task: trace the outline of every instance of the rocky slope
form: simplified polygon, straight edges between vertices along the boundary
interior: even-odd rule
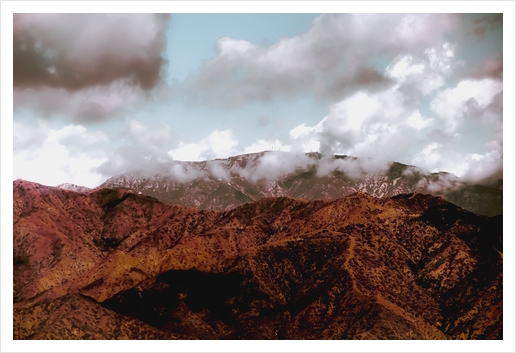
[[[93,189],[84,186],[80,186],[75,184],[69,183],[65,183],[57,186],[57,188],[59,188],[65,190],[79,192],[88,192],[92,190]]]
[[[166,172],[144,177],[139,172],[110,178],[99,187],[104,188],[127,188],[158,199],[163,202],[204,209],[225,210],[267,197],[291,197],[309,200],[321,199],[332,200],[358,192],[363,192],[375,197],[391,197],[399,194],[417,192],[439,196],[472,212],[489,216],[503,214],[503,193],[501,180],[485,185],[475,185],[466,183],[447,173],[425,173],[416,167],[394,162],[379,168],[364,167],[363,163],[354,158],[345,156],[335,156],[329,160],[324,160],[319,153],[311,153],[297,159],[284,153],[263,152],[261,153],[237,156],[222,160],[203,162],[177,162],[175,173]],[[272,173],[262,172],[267,167]],[[290,162],[292,166],[285,167]]]
[[[440,198],[416,193],[387,198],[376,198],[360,192],[332,201],[308,201],[286,197],[266,198],[226,211],[201,210],[168,204],[124,189],[107,189],[78,193],[19,180],[14,182],[14,243],[13,254],[14,276],[14,339],[396,339],[502,339],[503,275],[502,217],[484,217],[464,210]]]

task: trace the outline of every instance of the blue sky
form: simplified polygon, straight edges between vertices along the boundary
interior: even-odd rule
[[[109,177],[129,172],[158,170],[179,160],[206,160],[271,149],[299,153],[318,151],[324,155],[347,154],[370,160],[375,167],[393,161],[416,165],[428,171],[447,171],[465,179],[477,181],[493,175],[501,176],[503,168],[503,41],[501,15],[423,14],[189,14],[156,15],[148,14],[111,15],[21,14],[14,17],[14,176],[52,185],[68,182],[95,187]]]

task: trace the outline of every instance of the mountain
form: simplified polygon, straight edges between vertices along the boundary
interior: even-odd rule
[[[88,192],[92,190],[93,189],[83,186],[81,186],[69,183],[64,183],[59,185],[56,187],[65,190],[73,191],[78,192]]]
[[[408,339],[501,339],[503,334],[503,216],[487,217],[468,212],[438,197],[416,193],[379,198],[360,192],[335,200],[304,200],[285,197],[267,197],[226,211],[204,210],[163,203],[154,198],[125,189],[102,189],[79,193],[18,180],[13,183],[14,339]]]
[[[136,172],[110,178],[100,188],[126,188],[158,199],[163,202],[204,209],[226,210],[267,197],[290,197],[311,200],[319,199],[332,200],[358,192],[364,192],[375,197],[388,197],[400,194],[416,192],[440,196],[453,203],[468,210],[483,215],[491,216],[503,214],[503,192],[501,179],[488,185],[476,185],[464,182],[452,175],[444,172],[436,173],[426,173],[416,167],[394,162],[377,167],[367,166],[367,160],[361,160],[351,157],[337,155],[328,160],[323,158],[319,153],[310,153],[302,157],[280,152],[263,152],[232,157],[221,160],[197,162],[176,162],[176,169],[171,172],[162,172],[143,176]]]

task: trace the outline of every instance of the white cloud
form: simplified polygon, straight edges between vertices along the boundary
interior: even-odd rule
[[[286,145],[282,142],[278,140],[277,139],[273,141],[269,140],[264,140],[262,139],[245,148],[245,153],[255,153],[270,150],[275,151],[279,151],[288,152],[292,149],[290,145]]]
[[[21,150],[34,148],[40,146],[42,142],[46,139],[49,132],[49,130],[45,125],[40,122],[38,124],[38,128],[27,128],[24,124],[13,122],[13,149],[15,153]]]
[[[502,150],[497,145],[492,150],[481,153],[461,153],[451,150],[440,144],[432,142],[417,154],[412,163],[418,166],[422,166],[432,172],[445,171],[453,174],[465,180],[478,181],[491,176],[496,173],[500,172],[503,168],[503,161]]]
[[[187,144],[180,142],[179,146],[175,149],[169,151],[168,153],[174,160],[185,161],[198,161],[202,160],[201,157],[202,152],[206,150],[206,147],[200,144],[195,144],[193,143]]]
[[[229,59],[233,59],[237,58],[242,55],[251,54],[255,49],[256,51],[256,46],[249,42],[244,40],[237,40],[227,37],[223,37],[217,41],[217,47],[220,56],[225,57]]]
[[[100,152],[92,152],[90,147],[107,141],[105,135],[100,132],[90,132],[84,127],[70,125],[57,130],[53,129],[46,129],[46,137],[36,149],[24,149],[14,152],[14,176],[44,184],[53,186],[67,182],[90,187],[97,187],[103,180],[102,175],[94,170],[107,160]],[[25,132],[31,129],[24,128]]]
[[[430,170],[430,171],[435,172],[442,170],[440,166],[440,162],[442,161],[441,154],[439,151],[443,145],[433,142],[428,144],[425,148],[418,153],[413,160],[413,164],[417,166],[424,166]]]
[[[450,133],[455,131],[461,124],[463,119],[469,115],[479,114],[474,110],[484,110],[503,89],[503,85],[501,81],[490,79],[484,79],[482,80],[464,80],[460,82],[453,88],[449,88],[439,92],[430,104],[430,107],[444,123],[446,131]]]
[[[215,130],[206,138],[197,143],[188,143],[188,144],[181,142],[177,148],[168,151],[168,155],[175,160],[188,161],[198,161],[219,158],[226,158],[238,153],[238,142],[234,136],[233,132],[230,130]]]
[[[421,56],[415,56],[408,54],[399,56],[392,61],[387,67],[385,71],[387,76],[393,78],[397,83],[411,86],[418,90],[424,95],[430,94],[441,87],[445,84],[445,79],[452,74],[452,68],[458,66],[462,65],[462,62],[455,59],[453,49],[450,43],[446,42],[443,44],[427,48]]]
[[[309,127],[304,123],[290,130],[290,138],[294,146],[293,150],[300,152],[317,152],[320,150],[319,133],[322,132],[324,121],[328,118],[326,117],[313,127]]]
[[[432,125],[434,119],[430,118],[424,119],[421,114],[419,110],[415,110],[413,114],[408,117],[406,121],[407,125],[417,130],[419,130],[423,129]]]
[[[409,51],[423,54],[424,50],[437,45],[440,49],[428,54],[431,58],[436,57],[434,69],[442,71],[445,66],[439,64],[452,50],[451,46],[444,47],[443,34],[459,24],[459,16],[443,14],[419,14],[415,15],[401,14],[325,14],[315,18],[310,29],[302,35],[289,38],[282,38],[271,45],[256,45],[246,41],[224,38],[217,42],[218,55],[207,63],[198,75],[190,77],[189,83],[190,93],[212,104],[237,105],[249,100],[268,100],[279,97],[291,97],[308,89],[318,96],[327,99],[341,99],[357,90],[382,87],[391,83],[391,78],[399,78],[405,75],[404,68],[415,74],[430,70],[429,56],[425,58],[427,63],[419,62],[411,63],[411,56],[405,56]],[[393,72],[394,76],[390,78],[369,63],[368,59],[375,56],[395,57],[401,54],[402,59]],[[430,81],[425,83],[427,91],[441,84],[437,78],[432,76]]]
[[[232,169],[232,173],[236,173],[249,180],[256,182],[262,179],[269,180],[273,180],[279,177],[293,172],[297,169],[304,169],[315,162],[314,160],[302,153],[289,153],[277,151],[273,152],[268,152],[256,160],[248,164],[245,168],[235,167]]]
[[[422,73],[426,66],[422,63],[411,64],[413,63],[413,59],[411,55],[407,55],[402,57],[396,62],[390,64],[386,69],[386,73],[398,81],[404,81],[409,75],[418,74]]]

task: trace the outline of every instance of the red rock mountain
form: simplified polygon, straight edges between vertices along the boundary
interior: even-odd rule
[[[14,182],[14,246],[13,250],[14,280],[14,339],[427,339],[501,339],[503,330],[503,267],[502,216],[487,217],[468,212],[438,197],[414,193],[388,198],[375,198],[361,192],[333,201],[309,201],[284,197],[266,198],[225,211],[201,210],[163,203],[125,189],[103,189],[80,193],[19,180]]]

